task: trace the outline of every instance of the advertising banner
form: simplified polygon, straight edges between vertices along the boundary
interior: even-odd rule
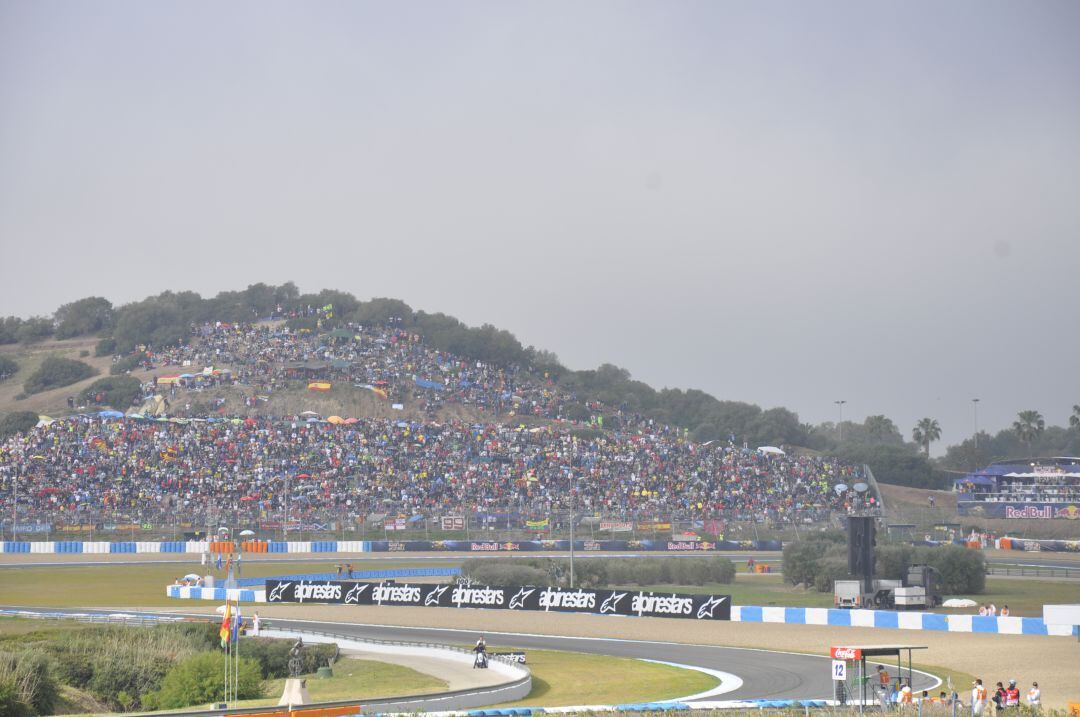
[[[669,617],[703,620],[730,620],[731,596],[664,593],[632,591],[527,587],[509,588],[471,585],[374,583],[342,581],[266,580],[267,603],[341,604],[471,608],[623,615],[628,616]]]
[[[418,540],[396,540],[370,541],[372,552],[517,552],[540,551],[567,551],[570,547],[568,539],[551,540],[531,540],[509,541],[485,540],[438,540],[434,541]],[[770,540],[756,541],[645,540],[575,540],[575,550],[590,551],[661,551],[676,552],[699,551],[733,551],[748,550],[777,551],[782,550],[782,542]]]
[[[991,518],[1032,520],[1057,519],[1069,519],[1076,520],[1080,519],[1080,505],[1073,504],[1051,503],[986,502],[982,501],[959,501],[957,507],[959,516]]]

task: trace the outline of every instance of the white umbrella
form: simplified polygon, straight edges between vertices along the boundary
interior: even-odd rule
[[[251,536],[255,535],[255,532],[249,529],[245,530],[244,530],[239,533],[240,536]]]
[[[948,608],[956,608],[973,607],[977,604],[975,601],[968,599],[963,599],[954,598],[946,600],[941,606]]]
[[[192,573],[184,576],[185,581],[186,580],[197,580],[201,577],[197,574]]]
[[[771,446],[762,446],[757,448],[757,451],[761,453],[769,454],[786,455],[784,451],[777,447]]]
[[[227,608],[227,606],[225,605],[221,605],[216,608],[216,613],[220,614],[224,614]]]

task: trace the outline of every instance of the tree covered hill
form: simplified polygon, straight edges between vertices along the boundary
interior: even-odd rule
[[[655,388],[632,378],[628,371],[610,363],[589,370],[572,370],[562,365],[554,353],[522,344],[511,332],[487,324],[473,328],[446,314],[416,310],[396,298],[375,298],[365,301],[339,289],[302,294],[292,281],[278,286],[257,283],[239,291],[226,291],[205,299],[195,292],[167,292],[117,307],[104,297],[88,297],[59,307],[51,317],[0,318],[0,344],[44,345],[52,339],[96,336],[96,356],[127,356],[137,347],[165,348],[192,340],[192,326],[210,322],[248,323],[274,316],[286,319],[290,328],[327,332],[346,325],[393,326],[420,335],[430,347],[470,360],[511,367],[576,394],[586,404],[599,403],[607,413],[628,414],[683,428],[694,441],[734,440],[738,443],[803,447],[869,463],[881,481],[932,488],[946,484],[948,476],[936,470],[925,454],[886,416],[871,416],[861,423],[807,425],[801,422],[795,412],[783,407],[765,409],[750,403],[722,400],[697,389]],[[1007,453],[1038,448],[1047,452],[1080,451],[1080,430],[1044,429],[1032,428],[1019,441],[1007,430],[994,437],[986,436],[977,452],[963,444],[950,448],[943,466],[963,471]],[[585,407],[569,418],[588,418],[589,409]],[[14,373],[7,364],[6,375]]]

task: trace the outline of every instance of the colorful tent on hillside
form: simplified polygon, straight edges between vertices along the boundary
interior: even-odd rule
[[[308,390],[315,391],[323,392],[331,390],[332,384],[331,382],[319,381],[314,382],[310,382],[308,385]]]

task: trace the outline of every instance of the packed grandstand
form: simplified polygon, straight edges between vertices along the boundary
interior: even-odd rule
[[[648,518],[818,522],[851,508],[854,496],[850,487],[863,479],[863,468],[828,457],[765,452],[731,442],[694,443],[683,430],[659,424],[625,410],[591,404],[598,416],[582,421],[568,420],[561,408],[579,397],[515,368],[490,366],[429,348],[419,336],[391,327],[346,326],[328,334],[291,331],[281,324],[234,325],[218,323],[194,327],[191,340],[174,349],[133,354],[144,367],[177,367],[144,384],[144,399],[160,395],[161,416],[93,410],[43,424],[0,445],[0,475],[17,479],[21,491],[2,493],[0,511],[11,516],[15,499],[20,523],[47,519],[68,524],[130,519],[145,523],[197,518],[222,509],[251,525],[281,523],[288,502],[292,520],[360,519],[373,514],[421,516],[500,513],[521,522],[558,513],[572,507],[597,515]],[[424,408],[410,420],[363,417],[192,415],[188,395],[227,382],[254,398],[283,389],[346,382],[369,389],[386,402],[407,402]],[[450,403],[483,409],[484,421],[436,420],[435,408]],[[581,431],[582,427],[602,428],[603,413],[618,417],[606,430]]]

